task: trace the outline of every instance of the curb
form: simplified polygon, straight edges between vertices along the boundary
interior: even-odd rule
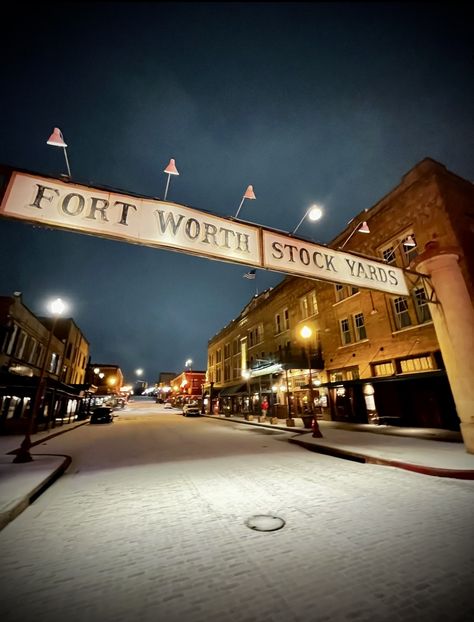
[[[261,423],[239,419],[232,417],[224,417],[213,415],[206,415],[200,414],[201,417],[209,418],[215,420],[226,421],[258,427],[262,427],[275,430],[279,430],[285,432],[289,432],[297,434],[305,434],[311,432],[311,428],[301,428],[293,427],[281,426],[277,424]]]
[[[60,435],[74,430],[80,427],[89,423],[87,419],[86,421],[82,422],[75,426],[67,429],[58,431],[35,441],[31,443],[31,447],[33,447],[41,444],[48,440]],[[16,453],[19,448],[16,448],[6,453],[6,455],[12,455]]]
[[[434,467],[430,467],[386,459],[373,457],[328,446],[324,446],[313,443],[308,443],[292,437],[289,442],[299,445],[304,448],[315,452],[361,463],[384,465],[432,476],[468,480],[474,480],[474,470],[445,469]]]
[[[2,529],[22,512],[32,503],[51,485],[64,473],[72,462],[72,458],[69,456],[62,456],[64,459],[62,463],[51,473],[44,479],[31,491],[18,501],[14,502],[8,509],[0,513],[0,531]],[[56,454],[40,454],[43,455],[58,455]]]

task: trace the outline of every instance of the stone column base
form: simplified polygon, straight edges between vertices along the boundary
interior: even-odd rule
[[[266,416],[260,416],[259,415],[258,420],[260,423],[265,423],[267,420]]]
[[[469,453],[474,454],[474,423],[460,423],[460,429],[465,447],[468,454]]]
[[[278,418],[276,417],[271,417],[270,420],[271,424],[277,424],[278,422]]]
[[[286,426],[289,427],[295,427],[295,422],[293,418],[289,418],[287,419],[286,420]]]
[[[253,421],[254,418],[253,415],[249,414],[245,414],[244,416],[245,420],[249,421]]]

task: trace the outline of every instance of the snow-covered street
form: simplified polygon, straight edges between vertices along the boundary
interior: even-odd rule
[[[73,459],[67,473],[0,533],[2,599],[0,609],[2,622],[155,621],[177,622],[324,621],[453,621],[470,619],[474,614],[472,595],[474,482],[431,477],[383,466],[361,464],[313,453],[287,442],[289,433],[198,417],[186,418],[153,402],[133,402],[109,425],[86,425],[36,447],[39,452],[70,455]],[[247,518],[261,514],[281,517],[287,523],[279,531],[257,532],[246,527]]]

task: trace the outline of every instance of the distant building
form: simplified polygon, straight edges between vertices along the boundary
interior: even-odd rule
[[[71,318],[57,320],[53,335],[51,332],[52,322],[50,318],[39,318],[32,313],[23,302],[21,293],[16,293],[12,296],[0,296],[0,434],[20,434],[26,431],[34,399],[37,391],[39,378],[44,368],[46,383],[44,396],[34,423],[35,430],[40,430],[77,416],[84,389],[85,367],[90,346],[81,331]]]
[[[86,376],[89,383],[97,387],[95,394],[97,396],[118,395],[123,385],[123,374],[120,367],[116,364],[94,363],[88,363],[87,367]]]
[[[197,401],[201,400],[203,393],[203,388],[206,376],[206,372],[202,371],[184,371],[172,379],[170,384],[171,390],[169,395],[173,403],[180,405],[192,401]]]

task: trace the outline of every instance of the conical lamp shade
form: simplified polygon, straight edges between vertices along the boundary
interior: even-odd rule
[[[370,233],[370,230],[368,226],[366,221],[365,220],[357,230],[358,232],[363,233]]]
[[[62,134],[59,128],[54,128],[53,132],[47,141],[47,144],[54,146],[61,147],[67,147],[67,144],[64,142]]]
[[[165,173],[172,175],[179,175],[179,173],[176,167],[174,159],[170,159],[170,161],[168,165],[164,170]]]
[[[256,197],[254,193],[253,186],[251,185],[250,184],[247,188],[245,193],[244,196],[245,199],[256,199]]]
[[[415,241],[411,235],[409,235],[403,242],[403,246],[412,248],[416,246],[416,242]]]

